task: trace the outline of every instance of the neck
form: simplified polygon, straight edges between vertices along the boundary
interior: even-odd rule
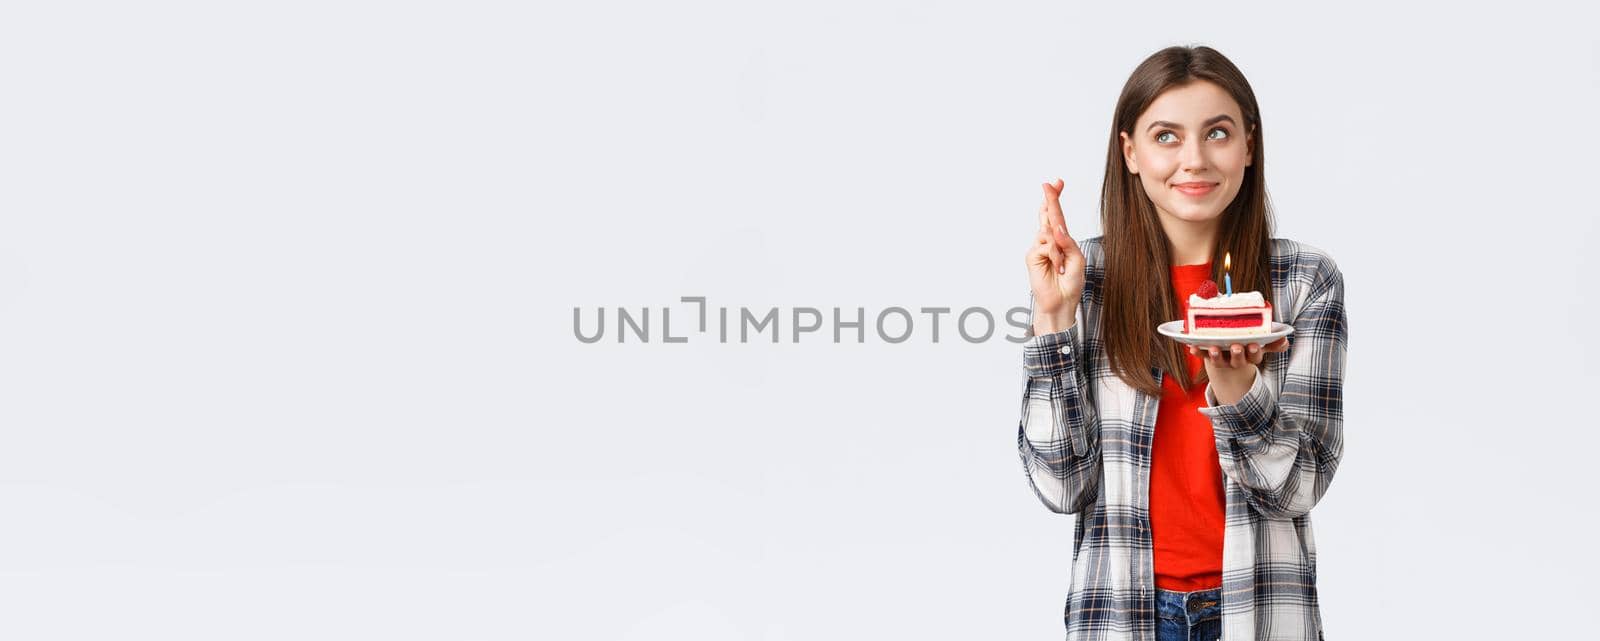
[[[1174,265],[1183,265],[1202,264],[1210,260],[1214,252],[1218,226],[1218,219],[1203,221],[1187,221],[1163,212],[1160,217],[1168,242],[1168,247]]]

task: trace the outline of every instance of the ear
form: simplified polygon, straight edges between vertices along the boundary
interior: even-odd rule
[[[1247,156],[1245,167],[1249,167],[1253,162],[1253,134],[1255,130],[1255,126],[1252,124],[1251,131],[1247,136],[1246,144]]]
[[[1132,142],[1129,138],[1126,132],[1119,132],[1119,136],[1121,140],[1124,159],[1127,166],[1131,174],[1138,175],[1138,170],[1137,161]]]

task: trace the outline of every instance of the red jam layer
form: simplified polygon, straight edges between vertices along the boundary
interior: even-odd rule
[[[1262,316],[1258,314],[1242,315],[1233,315],[1221,316],[1196,314],[1195,319],[1196,327],[1207,328],[1229,328],[1258,327],[1263,325]]]

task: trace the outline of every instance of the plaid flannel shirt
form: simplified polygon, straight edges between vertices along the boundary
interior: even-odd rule
[[[1226,495],[1222,598],[1222,641],[1316,641],[1323,637],[1316,587],[1316,551],[1308,512],[1327,490],[1342,455],[1342,389],[1347,347],[1342,275],[1329,254],[1290,239],[1274,238],[1270,268],[1275,320],[1294,325],[1289,352],[1266,354],[1254,384],[1239,402],[1221,406],[1207,383],[1203,413],[1212,421]],[[1067,330],[1029,338],[1024,344],[1026,382],[1017,442],[1026,477],[1038,498],[1053,512],[1077,514],[1072,555],[1072,578],[1064,610],[1068,641],[1153,641],[1155,633],[1153,554],[1148,495],[1152,443],[1159,399],[1129,387],[1112,373],[1098,332],[1105,292],[1102,236],[1079,243],[1087,261],[1085,286],[1076,322]]]

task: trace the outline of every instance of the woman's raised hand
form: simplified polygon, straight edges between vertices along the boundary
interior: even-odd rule
[[[1227,347],[1210,346],[1202,347],[1189,344],[1186,348],[1189,353],[1202,359],[1208,369],[1208,376],[1213,378],[1217,376],[1216,371],[1236,369],[1249,365],[1260,365],[1266,353],[1276,353],[1288,351],[1290,347],[1288,337],[1281,337],[1272,342],[1264,345],[1234,343]]]
[[[1084,288],[1086,261],[1075,240],[1069,235],[1059,201],[1064,182],[1058,179],[1053,183],[1043,183],[1044,199],[1039,211],[1040,226],[1034,242],[1030,245],[1026,258],[1034,301],[1034,334],[1039,335],[1061,331],[1070,327],[1075,320],[1078,306]]]
[[[1282,337],[1265,345],[1233,343],[1228,347],[1209,346],[1204,348],[1192,345],[1187,347],[1190,354],[1203,358],[1212,391],[1220,404],[1231,405],[1236,403],[1247,394],[1253,385],[1256,377],[1263,375],[1259,367],[1266,354],[1288,351],[1290,347],[1288,337]]]

